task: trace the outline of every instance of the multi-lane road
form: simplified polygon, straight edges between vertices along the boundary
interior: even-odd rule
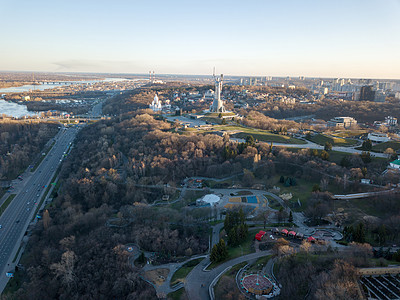
[[[14,266],[13,260],[20,246],[21,242],[30,223],[34,217],[34,214],[47,187],[49,185],[59,165],[60,165],[72,143],[79,129],[78,127],[64,128],[64,126],[54,138],[54,145],[32,175],[27,176],[18,184],[19,186],[15,191],[15,197],[0,217],[0,294],[8,281],[6,273],[10,271],[13,272]]]

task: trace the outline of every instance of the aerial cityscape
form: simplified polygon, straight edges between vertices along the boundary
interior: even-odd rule
[[[0,299],[129,299],[213,300],[250,299],[400,299],[400,43],[398,39],[400,10],[400,0],[308,1],[199,2],[85,1],[52,2],[43,0],[32,1],[2,1],[2,29],[0,53]]]

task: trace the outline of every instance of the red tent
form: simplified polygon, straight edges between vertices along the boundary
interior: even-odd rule
[[[255,237],[258,241],[262,241],[261,240],[263,236],[259,233],[258,232],[255,236]]]
[[[281,232],[283,235],[287,235],[288,234],[288,230],[284,229],[282,229]]]
[[[317,240],[313,237],[311,236],[307,238],[307,241],[310,242],[314,242]]]
[[[293,236],[297,235],[296,234],[296,232],[292,231],[291,231],[287,233],[290,235]]]
[[[263,237],[266,233],[266,232],[261,230],[260,229],[259,234],[261,234]]]

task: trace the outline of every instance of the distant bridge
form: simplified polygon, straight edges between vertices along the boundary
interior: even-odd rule
[[[389,194],[393,193],[397,193],[400,191],[397,189],[392,189],[388,190],[373,192],[369,192],[352,194],[342,195],[333,195],[333,199],[340,200],[358,199],[362,198],[373,197],[375,196]]]
[[[36,81],[35,83],[43,85],[47,84],[48,85],[68,85],[73,83],[74,82],[64,81]]]

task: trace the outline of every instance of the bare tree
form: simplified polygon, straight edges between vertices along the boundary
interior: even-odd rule
[[[61,277],[62,278],[62,282],[69,288],[71,287],[74,282],[75,275],[74,274],[74,267],[76,259],[76,254],[72,251],[68,250],[62,254],[61,261],[62,262],[52,264],[49,268],[55,272],[57,277]]]
[[[46,231],[49,226],[51,219],[49,215],[49,211],[46,209],[43,214],[43,226]]]

